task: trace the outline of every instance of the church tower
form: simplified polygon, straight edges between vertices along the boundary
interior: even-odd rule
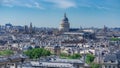
[[[29,29],[30,33],[34,32],[33,31],[32,23],[31,21]]]
[[[69,32],[70,26],[69,21],[66,15],[66,14],[65,12],[64,17],[60,25],[60,26],[59,30],[63,32]]]

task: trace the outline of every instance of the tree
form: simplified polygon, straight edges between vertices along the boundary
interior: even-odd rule
[[[59,55],[63,58],[73,59],[77,59],[81,58],[81,55],[79,54],[67,55],[66,53],[62,53]]]
[[[2,50],[4,51],[0,51],[0,55],[3,56],[9,55],[13,54],[13,51],[11,50]]]
[[[62,57],[66,57],[69,56],[65,53],[61,53],[60,56]]]
[[[41,48],[35,48],[24,52],[25,55],[26,53],[27,57],[28,55],[30,59],[36,59],[41,57],[42,56],[50,56],[51,54],[51,52],[45,49]]]
[[[91,68],[100,68],[100,64],[92,63],[91,66]]]
[[[72,59],[77,59],[81,58],[81,55],[79,54],[74,54],[69,57]]]
[[[109,40],[114,41],[120,41],[120,38],[112,38]]]
[[[95,56],[91,54],[87,54],[86,57],[86,62],[89,63],[93,62],[95,57]]]

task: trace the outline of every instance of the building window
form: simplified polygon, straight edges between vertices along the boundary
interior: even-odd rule
[[[107,65],[105,65],[105,68],[107,68]]]
[[[111,66],[108,67],[111,68]]]
[[[116,68],[114,65],[113,68]]]
[[[104,62],[107,62],[105,59]]]
[[[114,63],[116,61],[111,61],[111,63]]]

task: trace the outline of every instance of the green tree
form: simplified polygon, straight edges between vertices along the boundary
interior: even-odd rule
[[[61,53],[60,56],[62,58],[74,59],[78,59],[81,58],[81,55],[79,54],[68,55],[65,53]]]
[[[120,38],[112,38],[109,40],[114,41],[120,41]]]
[[[60,56],[62,57],[66,57],[69,56],[65,53],[61,53]]]
[[[91,66],[91,68],[100,68],[100,65],[95,63],[92,63]]]
[[[100,68],[100,64],[95,63],[93,62],[95,58],[95,56],[91,54],[86,54],[86,61],[85,59],[86,63],[88,63],[91,67],[92,68]]]
[[[4,51],[0,51],[0,55],[3,56],[5,56],[13,54],[13,51],[11,50],[2,50]]]
[[[26,54],[28,56],[29,56],[30,59],[36,59],[41,57],[42,56],[50,56],[51,54],[51,52],[45,49],[41,48],[33,48],[35,49],[28,50],[23,53]]]
[[[95,57],[94,55],[90,54],[86,54],[86,62],[89,63],[93,62]]]
[[[77,59],[81,58],[81,55],[79,54],[74,54],[69,57],[69,58],[73,59]]]

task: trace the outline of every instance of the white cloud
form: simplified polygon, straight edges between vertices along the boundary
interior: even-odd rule
[[[28,4],[25,4],[23,5],[29,8],[32,8],[33,6],[32,5],[27,3]]]
[[[34,7],[42,9],[44,9],[43,6],[42,8],[38,2],[33,3],[36,5]]]
[[[79,0],[77,3],[79,7],[84,7],[96,9],[101,10],[107,10],[111,9],[110,6],[109,4],[108,6],[109,0],[100,0],[102,1],[96,0]]]
[[[53,3],[55,7],[62,8],[67,8],[76,7],[77,6],[75,2],[72,0],[44,0],[47,2]]]
[[[109,9],[120,8],[119,4],[120,2],[119,0],[114,0],[116,1],[110,0],[100,0],[102,1],[96,0],[0,0],[0,7],[2,5],[3,6],[12,7],[16,6],[23,7],[33,8],[44,9],[49,7],[52,8],[60,8],[64,9],[69,8],[83,7],[83,8],[85,7],[90,8],[100,9],[104,10],[102,9],[106,10],[104,9],[108,10]]]
[[[11,4],[15,1],[13,0],[0,0],[0,5],[9,7],[13,7],[13,4]]]
[[[6,3],[14,2],[16,0],[1,0],[1,2]]]
[[[110,8],[102,6],[96,6],[97,9],[107,10],[111,9]]]
[[[9,4],[5,4],[2,6],[13,7],[13,5]]]
[[[35,8],[44,9],[40,4],[40,3],[35,0],[0,0],[0,5],[4,6],[11,7],[17,6],[22,7]]]

